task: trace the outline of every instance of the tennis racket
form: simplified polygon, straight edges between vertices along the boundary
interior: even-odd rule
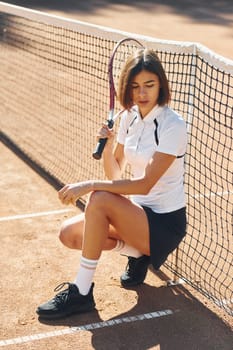
[[[133,38],[124,38],[118,42],[114,48],[109,61],[108,67],[109,89],[109,112],[107,122],[107,126],[112,130],[114,123],[117,118],[122,112],[117,113],[114,118],[115,99],[117,95],[115,85],[115,80],[118,80],[121,70],[128,56],[130,56],[136,48],[143,47],[143,45],[137,40]],[[101,159],[103,151],[107,141],[107,138],[100,138],[93,153],[93,158],[98,160]]]

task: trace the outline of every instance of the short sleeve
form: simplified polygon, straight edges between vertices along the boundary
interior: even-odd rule
[[[156,151],[160,152],[173,155],[175,156],[179,156],[184,155],[186,151],[187,141],[187,132],[186,125],[184,121],[181,117],[176,117],[172,118],[169,118],[169,123],[166,123],[160,131],[159,134],[159,144]]]

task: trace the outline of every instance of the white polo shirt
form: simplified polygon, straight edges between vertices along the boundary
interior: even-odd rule
[[[147,195],[132,195],[131,199],[135,202],[141,205],[147,206],[157,213],[165,213],[177,210],[185,206],[184,178],[184,155],[186,150],[187,140],[187,134],[185,122],[180,115],[170,108],[166,106],[156,106],[142,119],[136,105],[130,111],[126,111],[122,114],[117,139],[119,143],[124,145],[125,156],[131,167],[132,173],[135,178],[140,177],[144,174],[145,168],[153,155],[157,151],[164,153],[173,155],[177,157],[157,183],[155,184]]]

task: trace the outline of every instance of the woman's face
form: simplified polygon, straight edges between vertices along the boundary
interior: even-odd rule
[[[133,103],[138,106],[142,117],[145,117],[157,103],[159,95],[160,85],[159,79],[157,75],[148,71],[143,70],[134,77],[131,83],[131,90]]]

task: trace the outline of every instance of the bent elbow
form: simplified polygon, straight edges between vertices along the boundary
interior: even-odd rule
[[[152,188],[152,186],[148,186],[145,190],[145,193],[143,194],[148,195],[150,191]]]
[[[153,186],[153,184],[151,185],[150,183],[146,182],[145,182],[141,188],[140,194],[144,195],[148,195],[151,190]]]

